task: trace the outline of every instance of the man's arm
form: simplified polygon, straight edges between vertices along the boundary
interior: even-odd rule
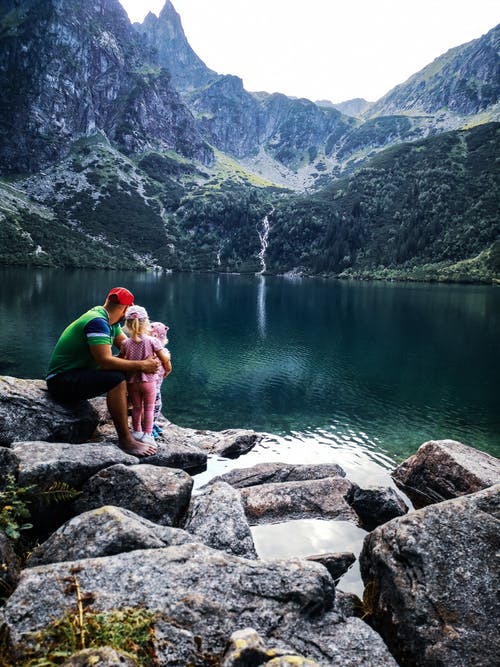
[[[145,373],[155,373],[158,368],[160,362],[155,356],[144,360],[134,361],[128,360],[113,356],[111,346],[103,344],[90,345],[90,350],[93,357],[99,367],[104,370],[116,370],[126,372],[132,372],[141,371]]]

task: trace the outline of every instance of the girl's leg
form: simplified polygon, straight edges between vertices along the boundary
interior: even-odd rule
[[[134,382],[127,384],[129,398],[132,404],[132,427],[134,432],[142,432],[141,419],[143,401],[142,396],[141,385],[144,383]]]
[[[156,388],[156,393],[154,409],[154,422],[156,422],[161,412],[162,405],[161,392],[161,381],[157,383]]]
[[[143,413],[144,433],[150,435],[151,435],[152,431],[156,391],[156,382],[141,382],[143,404],[144,414]]]

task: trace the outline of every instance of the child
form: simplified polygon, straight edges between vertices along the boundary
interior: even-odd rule
[[[133,429],[132,436],[137,440],[150,445],[155,443],[152,433],[153,420],[155,400],[157,391],[157,377],[156,373],[147,374],[140,371],[127,374],[127,389],[132,405],[132,425]],[[157,355],[165,372],[169,372],[170,366],[169,355],[164,351],[162,343],[148,334],[150,325],[147,312],[142,306],[133,305],[128,308],[125,315],[127,329],[132,336],[122,343],[119,356],[131,360],[142,360]],[[141,416],[144,420],[141,426]]]
[[[169,370],[167,370],[165,366],[161,365],[158,370],[156,375],[157,383],[157,391],[154,410],[153,437],[156,438],[160,436],[163,431],[157,422],[158,416],[160,415],[162,406],[161,391],[161,387],[163,380],[172,370],[171,361],[171,356],[169,351],[165,348],[164,352],[168,355],[169,363]],[[150,335],[159,340],[163,347],[168,344],[167,333],[169,327],[161,322],[152,322],[150,328]]]

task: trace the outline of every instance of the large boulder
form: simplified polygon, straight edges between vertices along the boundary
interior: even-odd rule
[[[402,499],[392,487],[375,487],[361,488],[357,485],[353,485],[353,492],[350,499],[351,506],[355,510],[361,521],[361,525],[365,530],[370,531],[376,527],[398,516],[402,516],[408,512],[408,507]]]
[[[128,510],[112,506],[106,506],[77,515],[53,533],[45,542],[35,548],[27,562],[27,567],[31,567],[70,560],[108,556],[140,549],[155,549],[195,541],[190,534],[180,529],[158,525]]]
[[[244,510],[240,491],[227,484],[220,482],[210,486],[200,494],[192,498],[184,528],[195,536],[206,545],[235,555],[253,559],[258,557],[255,548],[250,528]]]
[[[220,476],[213,478],[210,483],[215,483],[221,481],[225,482],[237,488],[243,488],[268,483],[298,481],[312,480],[338,476],[345,477],[345,472],[338,464],[290,464],[275,462],[257,464],[248,468],[238,469],[234,469]]]
[[[17,442],[12,449],[18,461],[18,483],[23,486],[32,484],[36,484],[40,487],[48,487],[56,482],[64,482],[74,488],[79,489],[88,479],[101,470],[108,467],[119,463],[129,465],[138,463],[137,457],[127,454],[112,444],[102,443],[84,443],[80,444],[58,443],[50,443],[41,441]]]
[[[206,469],[207,460],[207,456],[206,452],[192,444],[188,443],[182,443],[176,440],[168,443],[162,440],[158,441],[158,448],[156,454],[142,459],[141,462],[151,465],[180,469],[193,474],[202,470]]]
[[[263,435],[252,430],[236,429],[229,429],[220,432],[202,431],[196,431],[193,435],[197,445],[209,454],[216,454],[223,457],[230,458],[236,458],[251,451],[262,439]],[[175,430],[169,430],[167,433],[167,443],[171,433],[174,434]],[[186,428],[181,430],[185,432]]]
[[[75,587],[63,584],[77,581],[80,597],[95,613],[137,607],[155,613],[153,638],[157,664],[163,666],[191,665],[201,667],[221,661],[228,638],[238,629],[251,626],[267,642],[272,640],[273,646],[284,646],[323,665],[349,667],[394,667],[395,663],[380,638],[366,624],[355,618],[347,619],[331,610],[334,600],[334,584],[326,570],[320,565],[300,560],[262,562],[238,558],[199,544],[187,544],[157,549],[134,551],[114,556],[65,562],[26,569],[3,611],[4,632],[8,636],[14,664],[20,664],[48,647],[41,648],[38,633],[66,613],[74,614],[76,599]]]
[[[7,446],[16,441],[40,441],[81,443],[90,439],[99,422],[99,414],[88,401],[70,405],[65,405],[55,402],[49,395],[46,388],[46,383],[42,380],[21,379],[8,376],[0,376],[0,445]]]
[[[425,442],[415,454],[398,466],[392,473],[393,478],[418,507],[476,492],[500,482],[500,461],[493,456],[452,440],[440,440]]]
[[[391,521],[376,529],[366,537],[360,560],[361,571],[365,585],[369,587],[372,624],[385,639],[390,649],[403,666],[436,667],[471,667],[497,664],[500,651],[498,620],[500,609],[497,593],[498,575],[498,551],[500,547],[500,484],[481,492],[436,504]]]
[[[185,471],[144,464],[129,466],[118,464],[101,471],[88,480],[74,504],[75,511],[79,513],[98,508],[105,505],[113,505],[127,509],[160,525],[173,526],[179,525],[188,508],[193,481]]]
[[[353,487],[349,481],[341,477],[329,477],[323,479],[264,484],[257,486],[252,486],[241,489],[245,512],[251,525],[256,525],[262,523],[274,523],[302,519],[333,519],[351,521],[356,525],[360,524],[358,517],[349,504],[349,500]]]

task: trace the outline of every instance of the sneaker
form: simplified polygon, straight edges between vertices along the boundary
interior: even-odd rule
[[[152,433],[153,431],[153,436],[157,435],[161,435],[163,433],[163,429],[156,423],[154,423],[153,426]]]
[[[142,443],[144,444],[151,445],[156,445],[154,437],[150,434],[144,434],[141,440]]]
[[[141,431],[132,431],[132,436],[135,440],[140,441],[142,441],[144,436],[144,433]]]

